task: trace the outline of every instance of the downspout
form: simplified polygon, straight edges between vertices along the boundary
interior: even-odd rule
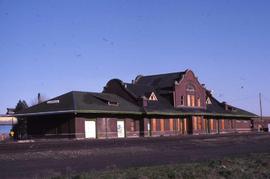
[[[218,134],[220,134],[220,120],[221,119],[217,118],[218,125],[218,129],[217,130]]]

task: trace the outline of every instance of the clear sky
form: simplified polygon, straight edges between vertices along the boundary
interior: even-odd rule
[[[270,115],[270,85],[269,81],[270,73],[270,0],[161,0],[129,0],[32,0],[0,0],[0,113],[5,113],[7,107],[14,107],[20,98],[30,103],[39,92],[50,98],[73,90],[92,91],[101,91],[110,78],[119,78],[128,83],[139,74],[152,74],[182,71],[189,68],[193,70],[201,83],[205,83],[207,88],[214,91],[214,95],[221,101],[226,101],[234,105],[259,114],[259,104],[258,95],[260,91],[263,95],[263,115]]]

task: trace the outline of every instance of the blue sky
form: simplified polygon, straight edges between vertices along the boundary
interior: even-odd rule
[[[266,0],[251,1],[245,0],[185,0],[142,1],[113,0],[109,1],[97,0],[31,0],[0,0],[0,90],[0,113],[5,113],[7,107],[14,107],[19,99],[23,99],[31,103],[39,91],[49,99],[72,90],[93,91],[101,91],[109,79],[117,77],[128,83],[139,74],[151,74],[181,71],[188,69],[192,69],[198,77],[201,83],[205,83],[207,88],[214,91],[214,95],[221,101],[226,101],[234,105],[259,114],[259,104],[258,95],[260,91],[263,95],[263,115],[270,115],[270,86],[269,82],[270,50],[270,1]]]

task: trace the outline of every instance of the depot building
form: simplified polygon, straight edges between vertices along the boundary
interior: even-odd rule
[[[113,79],[108,82],[101,93],[97,93],[77,91],[72,91],[26,109],[14,115],[20,120],[25,120],[27,125],[27,134],[29,138],[47,138],[51,137],[56,138],[91,138],[95,139],[114,138],[151,137],[168,136],[187,135],[210,134],[242,132],[250,132],[252,128],[252,119],[258,116],[252,113],[217,100],[213,95],[198,79],[190,69],[182,72],[162,74],[146,76],[138,75],[130,84],[117,79]]]

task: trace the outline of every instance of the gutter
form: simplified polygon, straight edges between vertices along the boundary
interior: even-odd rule
[[[163,112],[146,112],[147,115],[162,115],[177,116],[185,116],[189,115],[202,116],[217,116],[232,117],[236,117],[251,118],[256,118],[259,116],[255,116],[241,115],[226,114],[218,113],[188,113],[182,112],[184,113],[179,113]]]
[[[86,114],[84,113],[93,114],[123,114],[142,115],[144,114],[149,115],[158,115],[177,116],[189,116],[193,115],[198,116],[217,116],[230,117],[234,117],[241,118],[239,117],[248,118],[258,118],[258,116],[240,115],[227,114],[217,113],[197,113],[183,112],[179,113],[165,112],[142,112],[124,111],[114,111],[96,110],[67,110],[63,111],[59,111],[41,112],[34,113],[16,114],[12,115],[15,117],[34,116],[42,115],[61,114],[67,114],[71,113],[78,114],[76,113]]]
[[[96,110],[67,110],[65,111],[58,111],[42,112],[32,113],[18,114],[14,114],[15,117],[33,116],[45,115],[60,114],[64,114],[75,113],[73,114],[81,113],[85,113],[98,114],[96,113],[105,114],[128,114],[141,115],[144,113],[140,112],[123,111],[112,111]]]

